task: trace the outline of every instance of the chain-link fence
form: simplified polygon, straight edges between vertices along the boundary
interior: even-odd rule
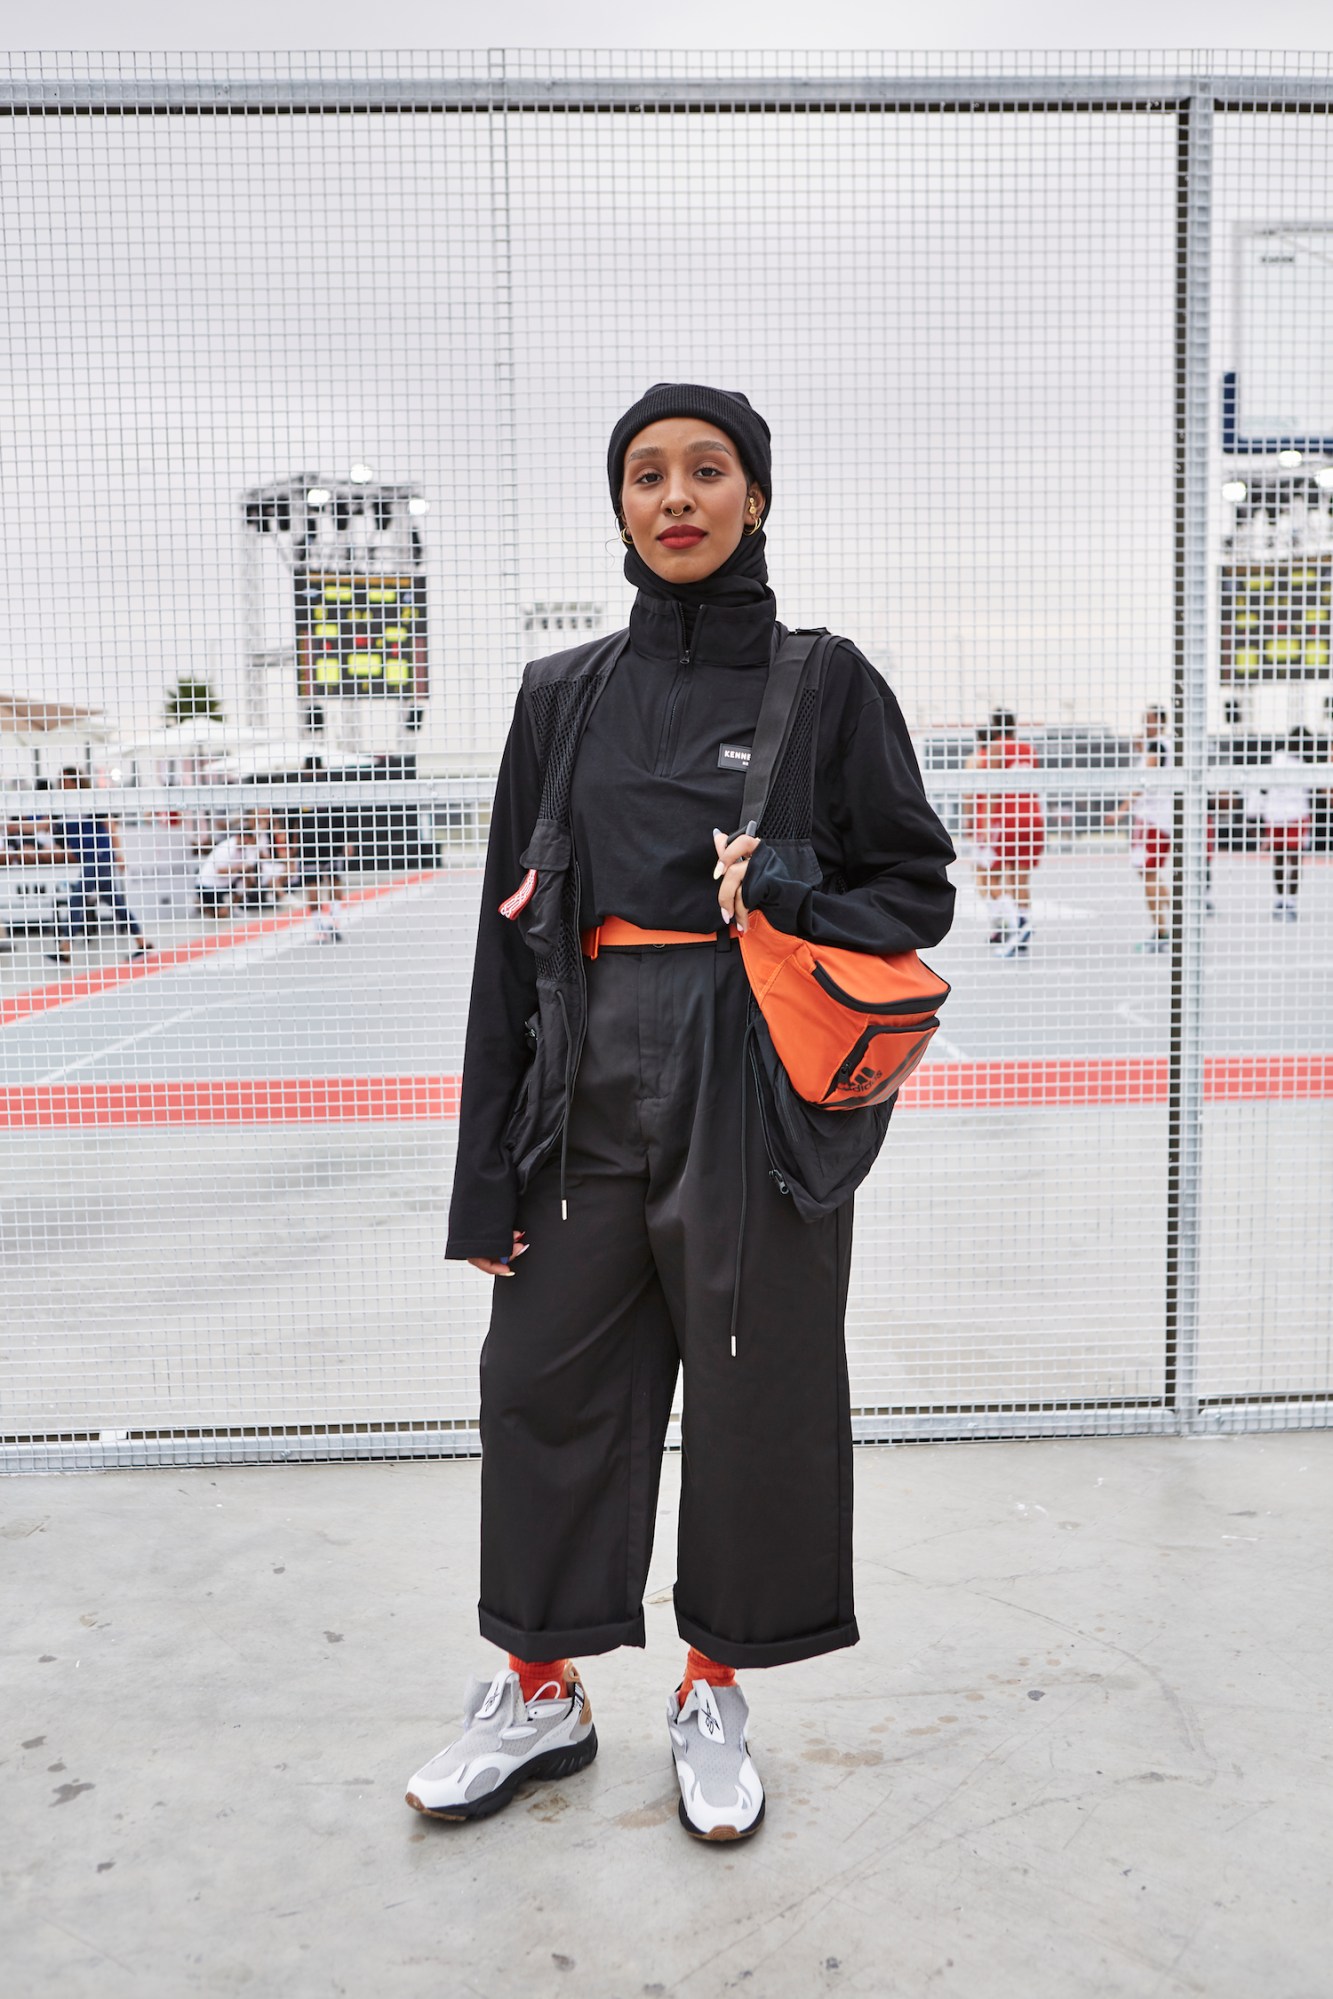
[[[32,62],[0,85],[6,594],[0,679],[4,1454],[12,1468],[471,1450],[488,1281],[441,1259],[489,792],[522,661],[624,622],[628,601],[602,467],[610,424],[650,381],[678,377],[745,389],[776,435],[771,562],[782,616],[854,637],[899,693],[937,806],[959,837],[959,920],[935,961],[955,993],[859,1205],[849,1333],[858,1434],[866,1438],[1040,1435],[1325,1423],[1333,1384],[1333,1092],[1330,680],[1333,597],[1333,80],[1313,58],[1020,59],[492,56]]]

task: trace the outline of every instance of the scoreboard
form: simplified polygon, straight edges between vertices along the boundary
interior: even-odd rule
[[[342,571],[327,573],[298,571],[294,579],[298,690],[301,699],[337,696],[367,698],[423,698],[428,694],[426,588],[425,577]]]
[[[1330,676],[1330,644],[1333,639],[1333,554],[1224,563],[1220,573],[1219,675],[1223,684],[1324,678]]]

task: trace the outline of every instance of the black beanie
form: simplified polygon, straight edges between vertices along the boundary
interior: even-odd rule
[[[609,442],[607,468],[613,506],[619,516],[625,452],[634,436],[648,425],[668,417],[693,416],[718,424],[738,447],[747,473],[761,488],[769,509],[772,502],[771,469],[771,433],[768,425],[742,393],[686,383],[656,383],[617,421]]]

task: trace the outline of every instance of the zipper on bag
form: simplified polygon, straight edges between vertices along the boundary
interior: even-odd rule
[[[936,1016],[913,1026],[872,1028],[861,1035],[835,1074],[825,1094],[826,1098],[841,1088],[846,1088],[854,1077],[857,1069],[869,1054],[873,1043],[881,1036],[910,1036],[918,1043],[927,1042],[939,1024]],[[902,1075],[902,1062],[885,1079],[850,1108],[871,1107],[881,1102],[900,1086],[896,1079]]]
[[[942,992],[932,997],[912,997],[884,1002],[864,1001],[848,995],[836,982],[822,964],[816,963],[811,970],[814,980],[831,998],[850,1011],[878,1014],[923,1014],[933,1011],[948,994],[949,987],[941,980]]]
[[[759,1067],[752,1034],[750,1040],[750,1062],[756,1085],[756,1100],[758,1105],[765,1151],[769,1161],[769,1177],[773,1179],[781,1195],[790,1195],[790,1189],[786,1181],[773,1163],[773,1152],[768,1121],[765,1107]]]

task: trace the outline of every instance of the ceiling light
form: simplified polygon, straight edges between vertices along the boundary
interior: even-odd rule
[[[1278,462],[1282,467],[1291,468],[1299,466],[1302,462],[1302,453],[1294,448],[1278,452]]]
[[[327,504],[332,496],[329,490],[321,487],[312,487],[306,491],[306,501],[309,506],[318,508]]]
[[[353,464],[350,470],[349,476],[352,481],[358,483],[365,483],[371,481],[374,477],[373,469],[363,463]]]
[[[1222,487],[1222,497],[1228,501],[1237,502],[1243,501],[1247,496],[1248,489],[1246,483],[1241,480],[1232,480],[1225,483]]]
[[[430,510],[431,503],[427,499],[420,497],[411,497],[408,502],[408,510],[411,515],[420,516],[427,514]]]

